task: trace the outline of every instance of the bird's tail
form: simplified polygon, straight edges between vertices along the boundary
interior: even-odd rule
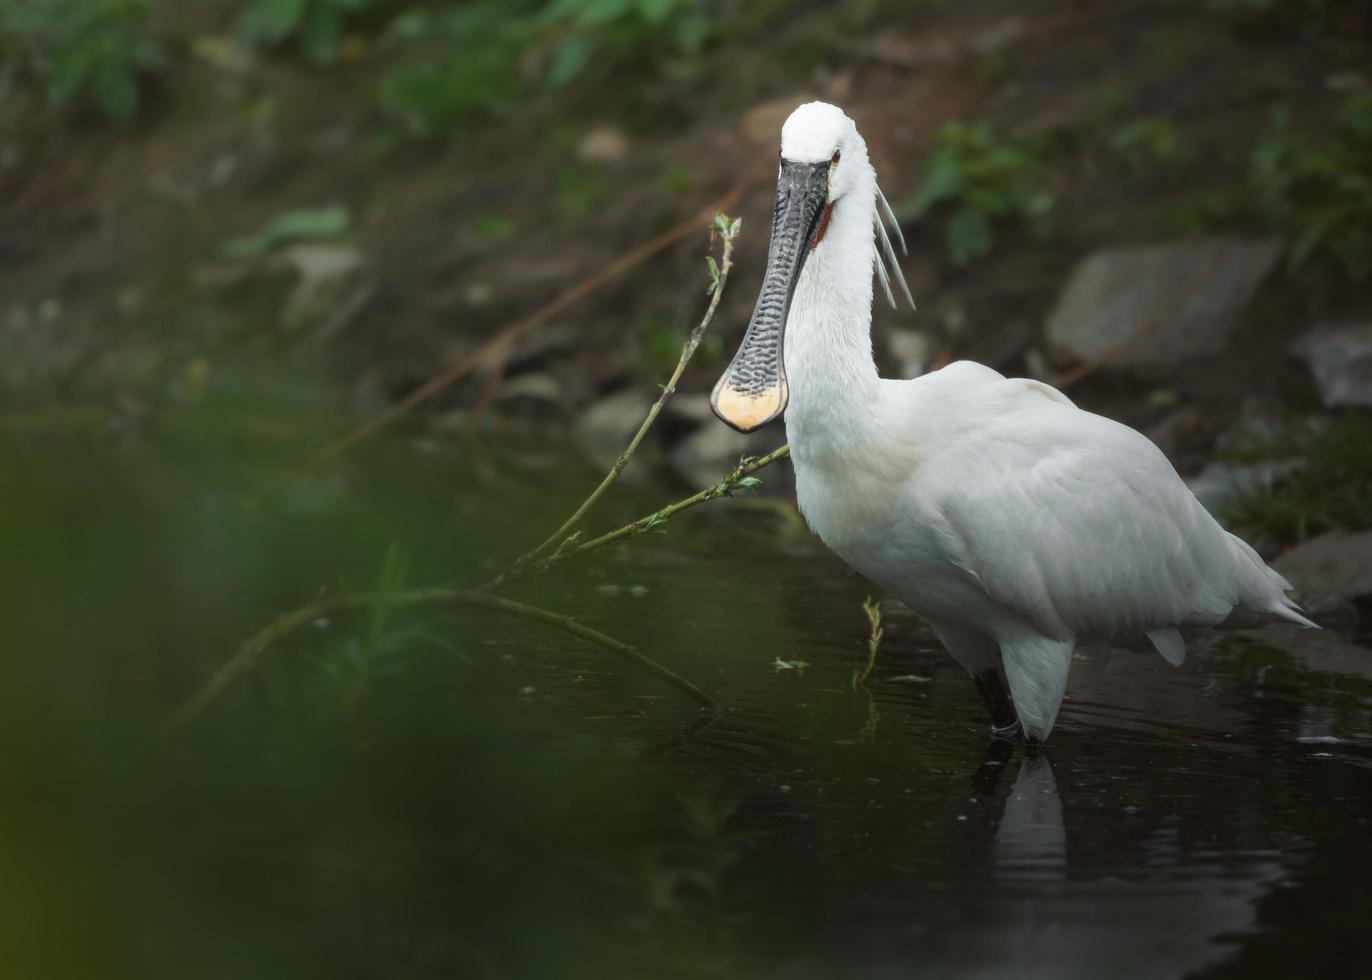
[[[1259,555],[1245,541],[1233,535],[1229,535],[1241,556],[1249,562],[1257,574],[1257,580],[1242,598],[1241,604],[1252,612],[1263,614],[1310,629],[1321,629],[1318,625],[1303,615],[1301,608],[1288,594],[1294,588],[1285,578],[1267,565]]]

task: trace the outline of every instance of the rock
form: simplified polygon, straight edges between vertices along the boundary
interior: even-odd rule
[[[1197,430],[1197,416],[1194,410],[1187,408],[1182,408],[1169,413],[1166,417],[1147,428],[1143,433],[1173,461],[1180,454],[1183,442]]]
[[[907,379],[919,377],[925,372],[934,354],[934,344],[929,335],[919,331],[904,329],[891,329],[886,332],[886,346],[902,378]]]
[[[627,388],[610,395],[594,403],[585,410],[574,425],[574,435],[577,441],[598,465],[613,465],[641,424],[654,400],[654,396],[641,389]]]
[[[708,422],[714,418],[709,395],[705,393],[684,393],[678,392],[665,404],[664,414],[680,421],[698,424]]]
[[[743,455],[755,456],[765,454],[783,443],[786,437],[780,427],[770,427],[748,434],[739,433],[718,421],[713,419],[703,423],[672,450],[669,460],[674,470],[695,489],[703,489],[713,485],[734,468]]]
[[[512,372],[545,366],[580,349],[584,344],[583,333],[570,324],[554,324],[545,326],[524,335],[514,342],[506,358],[507,369]]]
[[[560,381],[551,374],[539,372],[522,374],[506,381],[497,393],[495,405],[501,414],[530,418],[559,418],[563,413],[563,391]]]
[[[1320,327],[1296,341],[1293,350],[1307,361],[1317,382],[1322,400],[1326,406],[1353,406],[1372,407],[1372,323]]]
[[[1327,533],[1296,546],[1275,560],[1272,567],[1293,584],[1307,613],[1313,616],[1335,609],[1352,600],[1372,594],[1372,530],[1349,534],[1341,531]]]
[[[1281,246],[1276,239],[1250,240],[1213,238],[1149,246],[1100,250],[1079,262],[1048,321],[1047,336],[1051,345],[1079,360],[1090,361],[1109,355],[1113,365],[1121,367],[1168,366],[1192,356],[1220,351],[1237,321],[1237,317],[1279,257]]]
[[[628,141],[623,132],[613,127],[601,126],[588,131],[579,142],[577,152],[579,159],[588,163],[616,163],[624,157],[628,148]]]
[[[1219,643],[1248,642],[1271,648],[1291,656],[1302,670],[1372,679],[1372,650],[1354,643],[1329,630],[1310,630],[1291,624],[1275,623],[1258,630],[1242,631],[1231,638],[1219,637]]]
[[[1231,496],[1268,488],[1284,477],[1304,467],[1307,463],[1302,459],[1287,459],[1242,465],[1219,463],[1210,463],[1197,475],[1186,480],[1187,485],[1205,508],[1213,513]]]
[[[298,280],[288,299],[284,319],[287,326],[295,326],[305,321],[317,318],[331,311],[342,298],[349,285],[358,279],[362,265],[361,256],[356,248],[344,245],[300,243],[282,249],[276,258],[275,263],[289,268],[297,275]]]

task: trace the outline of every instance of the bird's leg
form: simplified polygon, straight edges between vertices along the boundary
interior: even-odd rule
[[[1007,685],[998,668],[988,668],[973,676],[975,685],[987,708],[991,718],[993,739],[1010,742],[1020,742],[1024,740],[1024,731],[1008,689]]]

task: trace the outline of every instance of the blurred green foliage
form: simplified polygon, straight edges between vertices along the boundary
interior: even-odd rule
[[[1363,278],[1372,270],[1372,96],[1363,95],[1347,99],[1342,108],[1334,134],[1322,144],[1294,131],[1287,110],[1278,110],[1267,135],[1255,148],[1249,162],[1247,188],[1252,207],[1271,226],[1281,231],[1287,240],[1291,266],[1299,266],[1318,252],[1335,260],[1350,277]]]
[[[610,185],[601,167],[587,165],[575,166],[569,165],[559,169],[554,177],[554,195],[560,209],[570,217],[580,217],[589,213],[607,200],[610,194]]]
[[[639,381],[650,384],[661,384],[675,368],[691,328],[683,319],[651,313],[639,322],[633,359],[629,367],[632,374]],[[712,368],[724,363],[726,351],[721,336],[706,332],[692,360],[693,366]]]
[[[524,96],[562,90],[575,82],[659,75],[677,79],[698,77],[705,69],[704,49],[720,25],[720,4],[700,0],[525,0],[477,0],[457,8],[434,11],[410,10],[393,20],[384,43],[397,52],[396,63],[379,84],[378,100],[385,117],[402,136],[424,139],[449,135],[477,117],[504,111]]]
[[[703,79],[721,42],[740,41],[790,11],[787,31],[773,40],[782,73],[806,75],[831,55],[833,32],[852,29],[870,19],[874,0],[850,0],[796,16],[788,0],[763,0],[745,5],[727,0],[467,0],[414,4],[399,0],[219,0],[240,46],[297,53],[313,67],[327,68],[364,59],[382,66],[372,95],[386,134],[382,146],[402,140],[441,140],[459,134],[474,121],[530,105],[530,99],[574,89],[610,94],[620,106],[661,107],[662,85]],[[139,77],[165,68],[165,47],[148,21],[155,0],[0,0],[0,102],[23,86],[45,90],[52,106],[65,107],[90,99],[112,118],[128,121],[139,112]]]
[[[497,112],[513,104],[522,89],[520,61],[527,39],[526,26],[532,3],[516,1],[506,4],[478,0],[461,7],[433,12],[420,9],[406,11],[391,22],[380,44],[393,55],[394,64],[377,85],[376,100],[389,130],[399,136],[422,140],[446,135],[482,115]]]
[[[238,34],[249,45],[297,45],[311,63],[321,66],[335,65],[341,57],[346,19],[370,5],[375,6],[375,0],[248,0],[238,18]]]
[[[1142,117],[1128,122],[1119,127],[1110,138],[1109,146],[1131,174],[1138,175],[1147,163],[1167,167],[1174,167],[1186,161],[1191,156],[1191,149],[1180,136],[1171,120],[1164,117]]]
[[[1242,462],[1304,458],[1305,466],[1269,487],[1236,494],[1225,502],[1220,514],[1226,526],[1272,542],[1295,542],[1329,529],[1372,526],[1372,419],[1363,413],[1350,412],[1312,425],[1290,425],[1269,436],[1255,441],[1227,458]]]
[[[471,222],[471,229],[479,237],[488,241],[499,241],[507,239],[513,236],[516,230],[513,222],[509,216],[502,212],[493,211],[480,214],[473,218]]]
[[[283,245],[296,241],[323,241],[339,239],[349,231],[350,217],[348,209],[344,205],[334,204],[316,208],[295,209],[276,215],[255,233],[230,239],[224,243],[221,249],[226,258],[246,259],[264,255]]]
[[[923,183],[902,210],[902,219],[918,218],[938,207],[947,213],[945,232],[949,254],[955,264],[964,267],[992,249],[995,225],[1018,219],[1040,238],[1050,232],[1055,200],[1046,188],[1044,160],[1050,150],[1047,140],[1037,139],[1000,142],[988,121],[967,122],[953,121],[941,127],[935,137],[935,146],[925,165]]]
[[[140,104],[140,76],[161,71],[166,63],[164,48],[148,33],[147,24],[151,0],[43,0],[39,2],[0,0],[0,115],[8,114],[15,92],[27,84],[44,91],[48,105],[61,109],[92,105],[113,121],[125,122],[135,118]]]
[[[1286,243],[1289,267],[1296,269],[1317,256],[1330,260],[1352,279],[1364,279],[1372,270],[1372,95],[1357,95],[1344,100],[1332,133],[1322,142],[1294,129],[1288,109],[1277,109],[1267,131],[1250,152],[1245,176],[1236,189],[1196,191],[1170,217],[1171,230],[1183,234],[1201,233],[1249,218],[1281,233]]]

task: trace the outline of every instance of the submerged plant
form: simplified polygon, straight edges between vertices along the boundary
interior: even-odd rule
[[[323,664],[324,673],[336,689],[343,704],[348,705],[357,699],[376,678],[398,672],[402,655],[421,641],[451,653],[456,650],[449,642],[414,625],[396,625],[394,616],[403,606],[402,600],[408,576],[408,561],[397,544],[392,543],[387,550],[359,632],[344,639]]]

